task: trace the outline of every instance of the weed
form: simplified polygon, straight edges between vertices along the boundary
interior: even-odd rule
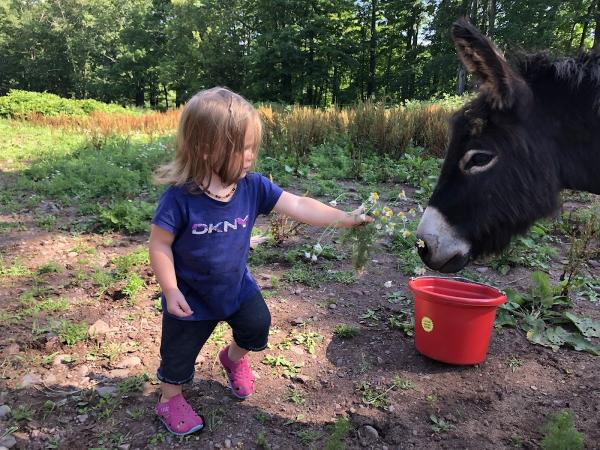
[[[118,385],[119,392],[122,396],[126,396],[130,394],[143,391],[143,384],[150,379],[146,373],[130,377],[129,377]]]
[[[166,432],[158,432],[149,437],[148,444],[155,445],[160,444],[166,442],[167,438],[170,434]]]
[[[41,275],[49,273],[60,273],[64,272],[64,267],[53,261],[48,261],[38,267],[37,272],[38,275]]]
[[[511,370],[513,373],[524,364],[524,360],[518,358],[514,356],[513,356],[509,359],[508,364],[508,366]]]
[[[31,421],[33,418],[33,411],[30,405],[20,405],[11,411],[11,416],[16,422],[23,421]]]
[[[146,413],[146,409],[145,408],[140,406],[141,407],[136,407],[129,409],[126,410],[127,415],[130,417],[134,420],[139,420],[144,417]]]
[[[132,301],[134,301],[136,296],[141,289],[145,286],[144,280],[136,273],[128,273],[126,280],[126,284],[123,289],[123,293]]]
[[[337,324],[334,330],[335,335],[342,339],[349,339],[354,337],[359,334],[359,329],[350,325],[346,324]]]
[[[265,434],[262,431],[258,433],[257,440],[257,446],[259,449],[268,450],[271,448],[267,442]]]
[[[306,351],[310,354],[314,354],[316,350],[317,345],[323,340],[323,336],[316,332],[305,331],[300,333],[293,333],[292,338],[295,343],[303,346]]]
[[[293,363],[289,361],[284,357],[280,355],[278,356],[266,355],[261,362],[274,368],[279,367],[283,367],[283,372],[284,376],[289,377],[295,376],[299,373],[301,368],[304,366],[304,362],[297,363]]]
[[[432,414],[431,416],[430,414],[430,419],[432,423],[431,427],[434,432],[437,433],[444,433],[449,431],[452,427],[452,425],[445,420],[445,419]]]
[[[74,323],[67,320],[61,320],[58,324],[53,327],[56,328],[58,339],[59,337],[60,342],[70,346],[72,346],[79,342],[88,339],[88,325],[86,322]]]
[[[224,422],[225,413],[223,409],[218,407],[213,409],[207,413],[206,418],[206,427],[210,432],[214,432],[218,426],[219,426]]]
[[[551,417],[545,428],[546,435],[542,443],[542,449],[547,450],[579,450],[584,448],[585,444],[582,436],[575,427],[573,421],[573,413],[569,410],[562,410]]]
[[[286,401],[288,401],[297,405],[302,405],[306,402],[305,394],[299,390],[293,387],[291,387],[284,393],[283,398]]]
[[[263,425],[264,425],[271,420],[271,416],[267,413],[262,411],[260,411],[254,415],[257,421]]]
[[[105,395],[100,398],[98,403],[95,407],[96,413],[99,418],[103,419],[107,419],[111,417],[120,405],[119,399],[111,395]]]
[[[225,322],[221,322],[216,326],[211,335],[207,341],[214,344],[218,347],[223,347],[226,343],[226,335],[229,330],[228,324]]]
[[[306,446],[320,439],[324,436],[324,433],[318,430],[312,429],[303,429],[305,430],[300,430],[293,433],[299,440],[302,444]]]
[[[379,318],[376,311],[370,308],[368,308],[366,312],[362,315],[358,317],[361,319],[369,322],[369,325],[375,325]]]
[[[332,433],[328,439],[325,445],[324,450],[343,450],[345,447],[343,443],[344,440],[349,433],[352,428],[350,422],[347,418],[343,417],[338,417],[333,425],[332,429]]]

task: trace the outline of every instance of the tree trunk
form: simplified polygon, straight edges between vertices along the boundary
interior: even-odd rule
[[[491,38],[493,38],[495,31],[495,26],[497,6],[497,0],[490,0],[488,6],[487,12],[488,18],[488,24],[487,35]]]
[[[165,110],[167,110],[169,109],[168,94],[168,90],[166,85],[163,85],[163,90],[165,101]]]
[[[578,48],[579,53],[584,50],[585,44],[585,39],[587,38],[589,25],[590,21],[594,15],[594,14],[598,1],[594,0],[590,5],[588,9],[585,18],[584,16],[583,28]]]
[[[376,57],[377,43],[376,27],[377,7],[377,0],[372,0],[371,17],[370,31],[369,56],[369,71],[367,85],[367,99],[373,95],[375,88]]]
[[[466,72],[465,67],[461,64],[462,65],[458,68],[457,75],[456,95],[461,95],[464,93],[466,84]]]
[[[145,98],[144,91],[144,87],[143,83],[139,82],[138,82],[136,87],[135,98],[135,105],[138,107],[144,107],[144,100],[145,102],[144,96]]]
[[[594,40],[592,49],[596,52],[600,52],[600,0],[596,0],[595,13],[595,23]]]

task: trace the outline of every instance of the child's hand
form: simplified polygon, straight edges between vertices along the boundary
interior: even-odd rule
[[[177,317],[187,317],[194,313],[189,306],[183,295],[179,289],[174,289],[164,293],[165,294],[167,306],[167,311],[171,314]]]
[[[364,205],[361,206],[348,214],[351,220],[350,227],[358,226],[366,223],[370,223],[374,221],[374,218],[365,214],[364,209],[365,211]]]

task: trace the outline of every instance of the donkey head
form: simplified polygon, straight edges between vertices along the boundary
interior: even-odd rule
[[[419,225],[416,235],[426,243],[419,250],[421,258],[430,268],[444,272],[454,272],[463,268],[471,257],[497,252],[508,245],[512,236],[525,231],[535,220],[550,213],[555,209],[559,187],[556,166],[550,147],[552,143],[547,133],[542,133],[544,109],[523,77],[507,63],[499,49],[467,21],[462,19],[454,24],[452,34],[459,55],[466,68],[479,79],[479,95],[454,115],[451,124],[451,137],[439,180]]]

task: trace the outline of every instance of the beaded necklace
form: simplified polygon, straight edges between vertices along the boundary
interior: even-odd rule
[[[228,193],[224,195],[220,195],[213,193],[207,188],[200,184],[199,186],[204,193],[210,196],[220,200],[224,200],[232,196],[235,192],[237,188],[237,182],[233,187]]]

